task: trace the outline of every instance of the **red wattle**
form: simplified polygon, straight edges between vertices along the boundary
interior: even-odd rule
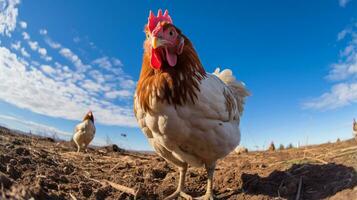
[[[161,68],[161,64],[162,64],[161,58],[158,51],[152,48],[151,57],[151,66],[155,69],[159,69]]]

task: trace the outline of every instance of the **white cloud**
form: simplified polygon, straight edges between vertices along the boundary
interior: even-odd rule
[[[17,50],[19,50],[21,47],[21,42],[19,41],[16,42],[11,44],[11,48]]]
[[[26,29],[27,27],[27,23],[24,21],[20,21],[19,24],[22,29]]]
[[[337,0],[339,1],[339,5],[342,7],[344,7],[352,0]]]
[[[18,9],[17,7],[20,2],[20,0],[0,0],[0,34],[3,35],[7,36],[11,36],[11,32],[16,28],[16,24],[18,13]]]
[[[338,34],[338,40],[341,40],[349,35],[350,40],[348,41],[346,46],[340,53],[340,61],[331,65],[331,69],[329,73],[326,77],[329,81],[339,82],[332,85],[331,89],[327,92],[318,97],[304,103],[303,107],[307,108],[323,110],[329,109],[333,109],[349,105],[357,102],[357,37],[357,32],[353,30],[356,26],[346,29]]]
[[[30,36],[27,32],[23,32],[22,35],[23,35],[23,39],[26,40],[29,46],[33,51],[37,51],[42,59],[46,61],[51,61],[52,59],[52,57],[47,55],[47,49],[40,47],[39,43],[36,41],[32,41]],[[43,33],[44,29],[41,29]]]
[[[118,105],[109,98],[105,98],[101,95],[103,87],[110,91],[115,91],[115,88],[119,88],[118,84],[115,79],[106,81],[102,83],[92,80],[83,73],[78,73],[65,66],[58,63],[54,67],[50,65],[41,65],[38,67],[34,66],[32,60],[30,63],[24,62],[15,54],[5,47],[0,47],[0,92],[0,99],[21,108],[27,109],[33,112],[53,117],[58,117],[71,120],[80,120],[87,111],[91,109],[96,117],[97,121],[102,124],[111,125],[127,126],[132,127],[137,125],[133,115],[131,106],[126,104]],[[125,91],[119,95],[129,95]],[[111,94],[113,96],[120,94]]]
[[[103,57],[99,58],[98,58],[93,61],[92,62],[93,65],[96,65],[104,69],[117,75],[118,75],[123,72],[122,71],[121,67],[123,66],[122,62],[119,59],[115,58],[110,58],[106,56]]]
[[[49,75],[51,75],[55,73],[57,71],[55,69],[48,65],[41,65],[41,67],[42,71]]]
[[[67,48],[62,48],[59,52],[61,55],[67,59],[72,62],[77,69],[78,71],[83,72],[89,69],[91,67],[88,65],[83,64],[82,60],[74,53],[69,49]]]
[[[339,62],[337,63],[332,64],[331,69],[327,77],[330,80],[338,81],[343,80],[347,78],[353,77],[357,75],[357,32],[354,32],[351,28],[350,31],[344,33],[343,39],[346,35],[350,35],[350,39],[351,38],[346,47],[342,50],[340,54],[341,58]]]
[[[28,44],[33,51],[36,51],[38,48],[39,47],[38,42],[30,41],[29,40]]]
[[[73,40],[75,43],[78,43],[82,40],[78,37],[74,37]]]
[[[99,92],[101,89],[101,85],[91,80],[87,80],[89,79],[85,80],[84,80],[81,85],[84,86],[82,87],[89,91],[95,92]]]
[[[125,89],[134,89],[135,87],[136,82],[130,79],[124,79],[120,81],[120,86]]]
[[[47,33],[48,33],[46,29],[40,29],[39,31],[40,35],[47,35]]]
[[[49,126],[31,121],[23,120],[17,118],[12,116],[4,115],[0,115],[0,119],[2,119],[2,121],[7,121],[7,124],[14,124],[14,123],[24,127],[25,130],[22,131],[30,131],[33,133],[40,134],[45,133],[49,134],[50,133],[54,133],[67,137],[69,137],[73,135],[72,133],[65,132],[51,126]],[[10,125],[9,128],[17,129],[19,126],[12,126]]]
[[[122,67],[123,65],[123,63],[121,62],[122,61],[116,58],[112,58],[112,61],[114,66],[118,66]]]
[[[96,64],[97,64],[101,67],[105,69],[110,69],[112,66],[111,62],[109,61],[108,57],[101,57],[103,58],[99,58],[95,60],[91,63]]]
[[[347,28],[338,33],[337,38],[338,42],[339,41],[345,38],[347,34],[351,33],[352,30],[349,28]]]
[[[26,32],[22,32],[23,39],[25,40],[29,40],[30,38],[29,34]]]
[[[352,104],[357,102],[357,83],[350,83],[352,84],[344,83],[341,83],[334,85],[329,92],[325,93],[319,97],[308,102],[304,104],[304,107],[307,108],[326,110],[333,109],[341,107]]]
[[[134,94],[130,91],[126,90],[120,90],[118,91],[112,91],[105,93],[105,96],[110,99],[115,99],[119,97],[124,98],[132,97],[133,95]]]
[[[22,40],[11,43],[8,48],[0,45],[0,100],[7,102],[17,107],[26,109],[36,113],[52,117],[57,117],[70,120],[80,120],[90,108],[94,113],[98,122],[102,124],[111,125],[127,126],[131,127],[136,125],[131,108],[133,92],[135,84],[131,77],[125,74],[122,69],[123,64],[119,59],[106,56],[92,61],[87,61],[88,64],[84,63],[81,58],[70,49],[64,47],[59,43],[54,41],[49,37],[46,29],[41,29],[38,34],[43,35],[44,42],[54,49],[58,49],[59,54],[71,62],[67,66],[53,59],[46,48],[41,47],[40,42],[33,40],[28,32],[25,31],[13,33],[21,34]],[[26,50],[26,48],[40,54],[39,58],[30,55]],[[24,22],[17,22],[22,29],[26,29],[28,23]],[[10,36],[10,29],[6,29],[1,34]],[[21,46],[21,41],[27,43],[28,47]],[[89,43],[90,47],[95,47],[95,43]],[[10,46],[12,50],[16,50],[16,53],[11,51]],[[0,0],[0,9],[1,5],[2,0]]]
[[[47,54],[47,50],[44,48],[39,48],[38,51],[41,56],[46,56]]]
[[[52,61],[53,58],[50,56],[44,56],[40,58],[44,59],[46,61]]]
[[[20,51],[22,55],[22,56],[26,57],[30,57],[30,55],[23,46]]]
[[[51,48],[56,49],[61,48],[61,44],[58,43],[53,41],[53,40],[48,37],[44,39],[46,40],[45,41]]]

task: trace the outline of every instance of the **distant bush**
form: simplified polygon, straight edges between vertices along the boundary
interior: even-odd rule
[[[286,148],[286,149],[290,149],[294,148],[293,144],[291,142]]]
[[[279,150],[284,150],[285,148],[283,144],[280,144],[279,146]]]
[[[276,147],[275,149],[275,146],[273,142],[271,142],[268,150],[271,151],[275,151]]]
[[[107,133],[106,138],[106,145],[108,145],[108,146],[113,144],[112,139],[111,140],[110,135],[109,137]]]
[[[242,146],[237,146],[234,151],[235,151],[235,154],[236,152],[239,156],[239,154],[248,153],[248,149]]]

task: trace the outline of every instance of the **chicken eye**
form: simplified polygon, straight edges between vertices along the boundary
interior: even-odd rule
[[[169,32],[170,37],[171,36],[175,35],[174,34],[174,33],[171,29]]]
[[[146,33],[146,38],[148,39],[150,37],[149,33]]]

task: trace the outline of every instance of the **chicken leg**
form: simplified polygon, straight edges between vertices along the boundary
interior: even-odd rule
[[[77,147],[77,153],[79,153],[81,149],[80,144],[77,144],[79,143],[75,140],[73,140]]]
[[[179,168],[179,182],[176,191],[164,199],[165,200],[173,200],[180,196],[187,200],[192,200],[193,198],[189,195],[184,192],[183,193],[185,182],[185,178],[188,166],[188,164],[178,159],[169,151],[163,146],[156,142],[152,140],[148,140],[152,145],[157,153],[168,162],[171,163]]]
[[[202,196],[196,199],[200,200],[214,200],[213,189],[213,178],[215,167],[215,163],[213,163],[213,164],[205,166],[207,173],[207,178],[208,176],[207,183],[207,187],[205,195]]]
[[[180,196],[187,200],[192,200],[192,197],[184,192],[183,191],[184,186],[185,182],[185,177],[187,170],[187,163],[183,163],[180,167],[179,165],[179,181],[178,186],[175,192],[170,195],[164,199],[167,200],[171,200],[175,199],[179,196]]]

